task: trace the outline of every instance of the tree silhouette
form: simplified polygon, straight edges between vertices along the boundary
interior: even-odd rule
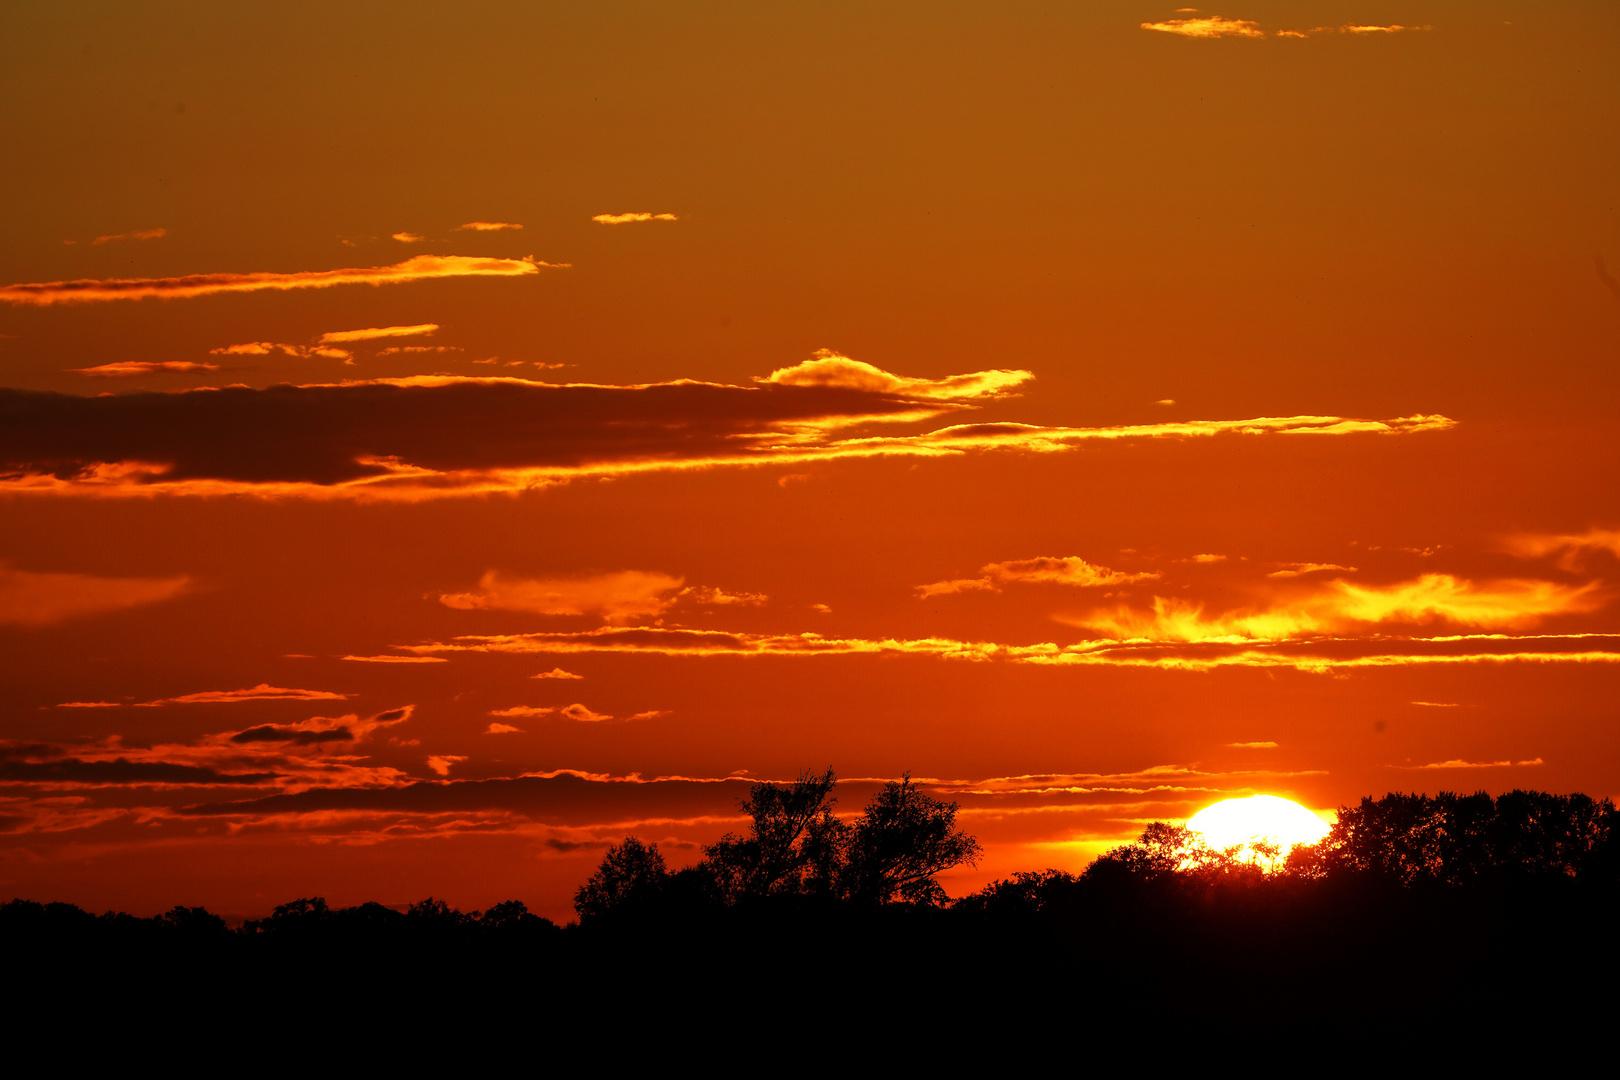
[[[934,876],[960,864],[975,865],[981,852],[977,840],[956,828],[957,804],[936,801],[912,784],[907,773],[902,782],[886,784],[853,827],[848,846],[844,893],[852,900],[865,903],[887,903],[897,900],[909,903],[940,904],[947,898]]]
[[[749,835],[728,834],[706,849],[703,867],[722,903],[735,903],[752,898],[786,894],[827,893],[833,891],[848,842],[848,828],[833,815],[835,776],[831,768],[819,776],[805,771],[790,785],[755,783],[740,808],[751,818]]]
[[[655,844],[645,844],[631,835],[620,844],[610,847],[598,869],[575,894],[574,905],[582,921],[645,907],[655,901],[669,876],[663,857]]]

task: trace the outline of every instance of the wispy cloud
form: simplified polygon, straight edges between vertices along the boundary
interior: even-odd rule
[[[337,344],[390,338],[431,335],[441,328],[437,323],[417,324],[367,328],[323,333],[318,340],[320,344]]]
[[[1247,20],[1228,20],[1216,15],[1210,16],[1167,20],[1163,22],[1145,22],[1141,24],[1142,29],[1171,33],[1194,38],[1241,37],[1248,38],[1258,38],[1266,36],[1255,21]]]
[[[915,587],[920,598],[971,591],[1000,591],[1002,585],[1015,582],[1034,584],[1054,584],[1072,587],[1098,587],[1158,579],[1161,575],[1153,572],[1127,573],[1091,564],[1078,557],[1038,557],[988,564],[981,568],[979,578],[948,580]]]
[[[1533,759],[1516,761],[1506,760],[1487,762],[1478,762],[1459,759],[1455,759],[1416,766],[1395,766],[1399,768],[1430,770],[1450,770],[1539,766],[1545,764],[1542,758],[1538,757]]]
[[[1273,749],[1278,747],[1278,743],[1274,741],[1250,741],[1248,742],[1232,742],[1224,745],[1232,748],[1251,749]]]
[[[270,700],[291,701],[344,700],[351,695],[325,691],[276,687],[263,683],[250,688],[225,691],[204,691],[141,703],[147,706],[155,706],[168,704],[233,703]]]
[[[351,351],[332,346],[318,345],[304,345],[263,341],[257,341],[218,347],[210,350],[210,355],[235,356],[266,356],[277,352],[287,355],[302,358],[320,357],[350,361],[353,355]]]
[[[511,725],[498,722],[491,722],[486,729],[485,734],[522,733],[523,729]]]
[[[477,231],[482,232],[508,230],[522,230],[524,225],[516,223],[500,222],[472,221],[457,227],[458,231]]]
[[[726,656],[801,657],[871,655],[914,656],[946,660],[1157,669],[1196,672],[1228,668],[1287,669],[1324,674],[1344,670],[1432,665],[1528,663],[1620,663],[1620,636],[1596,634],[1483,634],[1361,639],[1336,637],[1279,641],[1125,641],[1097,639],[1061,646],[1055,643],[1014,644],[933,637],[912,639],[831,637],[815,633],[771,634],[649,626],[606,626],[591,630],[460,636],[447,642],[395,646],[399,651],[425,655],[466,652],[528,655],[602,653],[705,657]]]
[[[559,667],[554,667],[552,670],[531,676],[532,679],[552,679],[575,680],[582,680],[584,676],[567,671]]]
[[[632,212],[615,214],[611,213],[595,215],[591,220],[606,225],[614,225],[655,221],[677,221],[677,215],[670,213]]]
[[[34,572],[15,569],[0,562],[0,625],[45,626],[167,600],[185,593],[192,586],[192,579],[186,575],[156,578],[140,577],[105,577],[77,573]]]
[[[280,273],[272,272],[198,274],[165,278],[85,279],[0,286],[0,303],[38,306],[150,298],[180,299],[220,293],[319,288],[351,284],[376,285],[453,277],[480,276],[512,277],[537,274],[541,268],[567,266],[530,259],[505,259],[459,256],[422,255],[388,266]]]
[[[142,241],[156,239],[164,237],[168,231],[164,228],[155,228],[118,234],[108,234],[97,236],[90,242],[94,245],[100,245],[113,242],[130,241]]]
[[[1349,572],[1357,572],[1357,568],[1343,565],[1327,563],[1298,562],[1285,564],[1283,568],[1269,572],[1266,576],[1274,578],[1291,578],[1313,573],[1330,571]]]
[[[1509,553],[1525,559],[1540,558],[1555,554],[1560,556],[1558,563],[1566,569],[1579,570],[1584,566],[1584,556],[1601,552],[1620,557],[1620,529],[1607,529],[1594,527],[1580,533],[1519,533],[1504,538],[1501,547]]]
[[[426,239],[424,236],[406,231],[402,231],[391,234],[391,238],[402,243],[415,243],[420,242]]]
[[[124,361],[83,368],[66,369],[91,378],[128,378],[156,374],[213,372],[219,370],[219,365],[210,363],[183,361]]]
[[[345,661],[379,663],[418,663],[436,659],[429,657],[418,657],[391,655],[373,655],[369,656],[353,655],[345,655],[341,659]]]

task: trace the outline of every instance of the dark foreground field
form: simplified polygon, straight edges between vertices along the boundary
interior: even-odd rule
[[[1345,811],[1333,837],[1273,873],[1189,848],[1185,830],[1159,826],[1079,874],[1024,874],[954,902],[870,902],[799,878],[797,886],[756,894],[718,891],[714,872],[666,874],[661,865],[593,893],[616,854],[581,892],[582,920],[562,928],[511,903],[468,914],[429,900],[402,912],[373,904],[338,910],[304,899],[235,930],[198,908],[146,920],[16,900],[0,908],[8,1012],[20,1031],[74,1027],[86,1048],[167,1034],[211,1046],[251,1037],[273,1056],[301,1031],[324,1039],[337,1031],[391,1053],[412,1045],[431,1057],[454,1045],[574,1054],[587,1047],[625,1062],[677,1051],[707,1055],[715,1065],[767,1052],[793,1071],[829,1056],[903,1054],[906,1065],[1040,1061],[1197,1060],[1206,1054],[1317,1069],[1400,1053],[1456,1062],[1485,1054],[1547,1062],[1608,1041],[1615,1026],[1619,899],[1613,807],[1581,798],[1514,793],[1541,801],[1530,825],[1510,797],[1388,797]]]

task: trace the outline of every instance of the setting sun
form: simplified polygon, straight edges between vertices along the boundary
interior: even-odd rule
[[[1277,845],[1282,855],[1296,845],[1317,843],[1329,830],[1329,826],[1310,810],[1293,801],[1272,795],[1259,794],[1247,797],[1222,800],[1198,812],[1186,822],[1189,829],[1201,835],[1211,847],[1224,850],[1233,847],[1249,847],[1258,842]]]

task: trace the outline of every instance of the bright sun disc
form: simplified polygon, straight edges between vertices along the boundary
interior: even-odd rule
[[[1304,806],[1284,798],[1262,794],[1248,797],[1227,799],[1203,809],[1188,820],[1187,827],[1202,836],[1211,847],[1219,849],[1250,845],[1257,841],[1275,844],[1285,853],[1295,845],[1315,843],[1328,833],[1330,827]]]

